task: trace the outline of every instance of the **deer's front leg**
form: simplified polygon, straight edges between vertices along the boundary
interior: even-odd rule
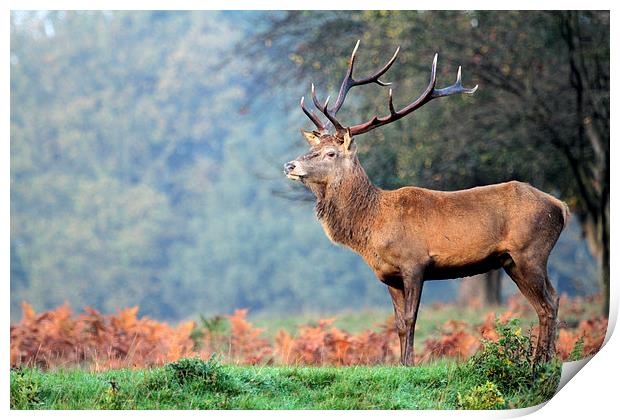
[[[405,312],[404,317],[406,332],[405,341],[404,364],[411,367],[414,363],[414,333],[417,315],[421,297],[423,282],[423,269],[416,269],[407,275],[403,276],[403,280],[405,303]]]
[[[388,285],[388,289],[393,302],[395,318],[395,325],[399,337],[400,345],[400,364],[406,364],[405,352],[407,331],[405,323],[405,303],[404,290]]]

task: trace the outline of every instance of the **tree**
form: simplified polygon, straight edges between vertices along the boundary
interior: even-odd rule
[[[486,273],[467,277],[462,279],[459,288],[458,301],[460,305],[467,305],[474,301],[478,301],[486,306],[496,306],[502,304],[501,287],[501,270],[493,270]]]
[[[609,100],[610,88],[609,65],[609,13],[580,13],[568,11],[562,13],[558,18],[562,36],[568,50],[570,69],[570,82],[574,96],[573,103],[575,108],[574,123],[577,128],[576,141],[568,142],[561,136],[566,133],[557,133],[553,141],[568,160],[578,188],[577,213],[581,220],[589,245],[600,262],[602,269],[602,283],[605,300],[604,314],[609,312],[610,279],[609,206],[610,180],[610,107]]]
[[[227,126],[226,118],[244,92],[232,74],[223,72],[204,77],[218,61],[218,54],[227,48],[221,37],[225,33],[231,46],[243,31],[233,30],[230,20],[220,21],[217,14],[93,12],[12,13],[11,52],[11,229],[15,252],[24,267],[24,276],[12,275],[12,315],[18,311],[20,299],[29,300],[43,310],[67,301],[75,305],[91,305],[106,311],[139,303],[145,312],[174,319],[186,314],[174,294],[174,283],[167,278],[171,251],[196,233],[187,231],[186,218],[196,217],[207,185],[215,179]],[[23,277],[28,278],[28,287],[18,287]],[[206,48],[213,54],[193,54]]]

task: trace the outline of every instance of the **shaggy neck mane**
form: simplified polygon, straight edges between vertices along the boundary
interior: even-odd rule
[[[339,181],[329,183],[320,187],[312,188],[317,198],[316,209],[317,216],[323,225],[329,237],[334,241],[354,248],[358,245],[365,244],[369,233],[370,220],[375,217],[376,210],[378,203],[379,189],[372,184],[356,157],[350,172],[344,175]]]

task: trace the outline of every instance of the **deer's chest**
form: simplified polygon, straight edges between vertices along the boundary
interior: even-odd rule
[[[326,220],[320,219],[319,219],[324,231],[326,235],[330,240],[332,242],[336,244],[340,243],[334,239],[334,232],[330,225]]]
[[[372,249],[367,249],[360,253],[365,261],[375,274],[380,281],[386,284],[394,286],[394,281],[402,283],[402,270],[399,262],[384,253],[380,253]]]

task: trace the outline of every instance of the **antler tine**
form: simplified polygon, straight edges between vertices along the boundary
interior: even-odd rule
[[[438,53],[435,53],[432,64],[431,71],[431,75],[429,83],[424,91],[421,96],[412,103],[397,113],[404,112],[403,116],[410,112],[411,112],[420,107],[431,99],[432,99],[432,94],[437,90],[435,89],[436,83],[436,72],[438,57]]]
[[[301,98],[300,105],[303,111],[310,119],[315,125],[319,131],[320,132],[322,133],[326,131],[326,127],[325,126],[314,112],[308,110],[304,105],[304,97],[302,96]]]
[[[328,112],[333,116],[335,116],[345,101],[348,91],[354,86],[364,85],[365,84],[376,83],[382,86],[388,86],[392,83],[387,83],[378,79],[388,71],[395,61],[400,50],[399,46],[392,57],[380,70],[368,77],[359,80],[355,80],[352,74],[357,50],[360,44],[360,40],[358,40],[353,50],[347,71],[344,78],[339,91],[338,97],[334,105]]]
[[[475,93],[478,88],[478,85],[474,86],[475,87],[469,89],[463,87],[461,79],[461,66],[458,66],[457,77],[455,84],[445,88],[441,89],[435,89],[433,93],[432,98],[447,96],[454,94],[464,93],[467,94],[471,94]]]
[[[360,85],[371,83],[376,83],[382,86],[387,86],[391,85],[391,82],[386,83],[379,80],[379,77],[386,73],[393,64],[397,57],[400,50],[400,46],[398,46],[395,52],[390,60],[378,71],[374,74],[366,78],[356,81],[355,82],[355,86]]]
[[[361,41],[358,39],[351,55],[348,71],[348,72],[351,76],[352,72],[353,64],[355,59],[356,53],[360,44]]]
[[[394,108],[393,102],[392,89],[389,89],[389,104],[388,102],[390,112],[392,116],[393,115],[397,113],[396,112]]]
[[[311,96],[314,104],[316,108],[322,112],[323,112],[323,106],[322,106],[317,98],[316,93],[315,87],[313,83],[311,85]]]
[[[316,95],[316,91],[313,83],[311,87],[312,100],[316,108],[320,110],[329,120],[337,131],[342,131],[345,129],[336,119],[336,118],[331,115],[327,108],[331,96],[328,96],[324,104],[325,105],[321,105]]]
[[[375,116],[368,122],[350,127],[351,135],[363,134],[373,129],[397,120],[416,110],[431,100],[435,98],[459,94],[472,94],[476,92],[478,85],[472,88],[467,88],[463,87],[461,79],[461,66],[457,72],[457,79],[454,84],[445,88],[436,89],[436,70],[438,54],[435,54],[432,65],[431,72],[431,77],[428,85],[420,97],[399,111],[395,111],[392,102],[392,93],[390,89],[389,100],[390,115],[382,117]]]

